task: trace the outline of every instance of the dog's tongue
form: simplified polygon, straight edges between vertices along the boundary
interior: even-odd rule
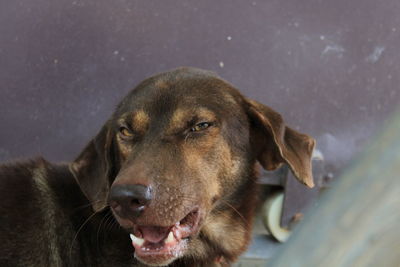
[[[158,243],[165,239],[168,236],[170,229],[169,227],[146,226],[145,226],[141,226],[140,229],[141,234],[142,232],[142,237],[143,239],[152,243]]]

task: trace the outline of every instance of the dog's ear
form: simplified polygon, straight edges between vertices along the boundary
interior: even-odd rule
[[[107,206],[107,198],[110,186],[112,182],[115,165],[114,162],[114,153],[112,145],[113,137],[107,122],[95,138],[91,140],[75,161],[70,164],[70,169],[78,183],[81,189],[92,205],[94,211],[99,211]]]
[[[246,99],[247,111],[250,120],[251,128],[251,142],[254,150],[261,165],[267,170],[275,170],[284,163],[288,164],[293,173],[298,180],[309,187],[313,187],[314,185],[312,174],[311,160],[312,154],[315,144],[315,140],[309,136],[298,132],[286,126],[280,114],[266,106],[253,100]]]

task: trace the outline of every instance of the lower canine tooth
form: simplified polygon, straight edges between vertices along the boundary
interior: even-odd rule
[[[171,232],[173,231],[169,232],[169,234],[166,240],[165,239],[165,243],[170,243],[174,241],[175,239],[173,233]]]
[[[133,243],[139,246],[142,246],[144,242],[144,239],[136,237],[135,235],[131,234],[130,233],[130,237],[132,241],[132,243]]]

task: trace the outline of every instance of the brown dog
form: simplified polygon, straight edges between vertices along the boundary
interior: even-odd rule
[[[257,160],[268,171],[287,163],[299,181],[311,187],[313,183],[311,171],[311,156],[314,145],[314,139],[286,127],[280,115],[268,107],[244,97],[230,84],[207,71],[191,68],[181,68],[154,76],[142,82],[121,102],[112,116],[97,135],[69,167],[52,165],[40,159],[29,163],[3,166],[0,170],[0,228],[0,264],[50,266],[199,266],[230,265],[246,248],[250,239],[252,219],[257,199],[257,189],[255,167]],[[113,227],[113,216],[121,227]],[[88,208],[88,199],[95,213]]]

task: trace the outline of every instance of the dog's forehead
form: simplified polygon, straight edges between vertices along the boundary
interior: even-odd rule
[[[145,111],[149,115],[159,115],[172,114],[178,110],[209,110],[217,112],[222,112],[231,109],[239,104],[238,97],[239,93],[228,83],[216,76],[206,72],[188,71],[176,71],[172,75],[170,72],[158,75],[145,80],[134,89],[122,102],[118,109],[123,113],[139,110]]]

